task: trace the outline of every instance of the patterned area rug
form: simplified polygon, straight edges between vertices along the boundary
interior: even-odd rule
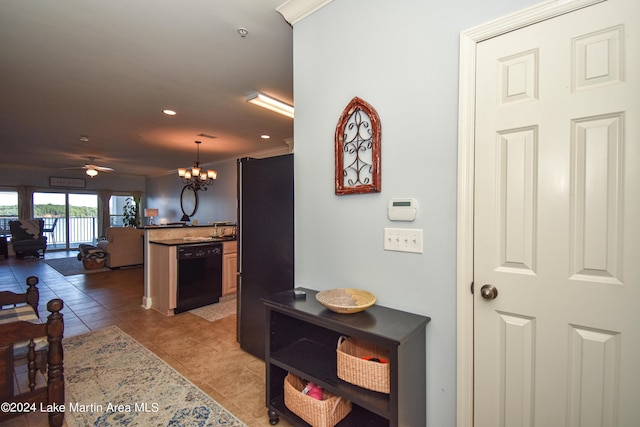
[[[237,302],[235,295],[228,295],[220,298],[218,303],[209,305],[191,310],[189,312],[211,322],[224,318],[230,315],[236,314],[236,308]]]
[[[225,426],[247,426],[154,354],[117,327],[112,327],[64,339],[63,346],[65,355],[64,363],[66,390],[66,408],[65,419],[69,427],[82,426]]]
[[[97,269],[91,270],[85,269],[82,262],[75,257],[67,257],[69,258],[46,259],[43,261],[46,263],[57,271],[64,276],[69,276],[71,275],[97,273],[99,272],[112,271],[108,267],[104,267]]]

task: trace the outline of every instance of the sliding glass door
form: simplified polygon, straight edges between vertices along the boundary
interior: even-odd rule
[[[33,192],[34,218],[43,218],[45,222],[44,234],[48,239],[47,246],[48,250],[77,248],[82,243],[95,244],[98,235],[97,218],[98,197],[94,194],[87,194],[63,192]]]
[[[65,219],[67,215],[66,202],[66,193],[46,193],[34,192],[33,196],[34,212],[34,218],[42,218],[45,222],[43,233],[47,240],[47,250],[58,249],[67,249],[66,228],[66,223]]]

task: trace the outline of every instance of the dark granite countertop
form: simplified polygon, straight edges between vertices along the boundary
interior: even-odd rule
[[[229,241],[236,241],[236,236],[225,236],[223,237],[212,237],[201,240],[197,238],[179,238],[160,240],[150,240],[149,243],[152,244],[156,244],[168,246],[173,246],[190,244],[213,243],[219,243]]]
[[[187,225],[183,223],[158,224],[153,225],[149,225],[137,227],[143,229],[149,229],[153,230],[158,229],[183,228],[208,227],[229,227],[237,225],[233,222],[217,222],[213,223],[206,223],[194,225],[194,224]]]

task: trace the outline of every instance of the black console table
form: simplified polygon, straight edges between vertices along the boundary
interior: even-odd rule
[[[309,425],[284,406],[283,382],[288,372],[315,383],[334,394],[350,400],[353,404],[352,412],[337,425],[341,427],[381,426],[426,426],[426,353],[425,328],[430,318],[375,305],[363,312],[352,314],[338,314],[328,310],[316,301],[314,290],[297,288],[306,292],[306,299],[295,299],[293,290],[285,291],[263,299],[266,309],[266,401],[271,424],[277,424],[280,416],[297,426]],[[383,346],[389,350],[390,376],[390,393],[386,394],[368,390],[346,382],[337,377],[337,364],[336,347],[340,335],[361,339]]]

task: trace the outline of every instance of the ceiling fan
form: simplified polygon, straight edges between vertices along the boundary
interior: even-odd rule
[[[64,169],[85,169],[87,175],[93,178],[100,172],[112,172],[115,170],[109,167],[99,166],[95,164],[95,157],[88,157],[89,162],[83,166],[63,168]]]

